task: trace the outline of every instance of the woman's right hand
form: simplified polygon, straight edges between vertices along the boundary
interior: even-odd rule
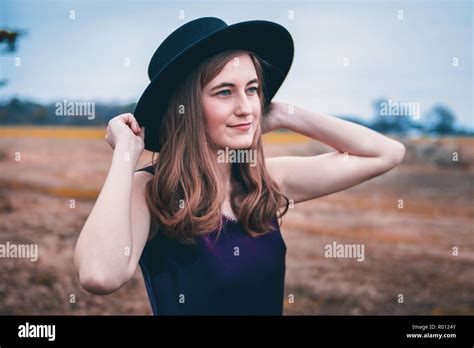
[[[116,148],[117,144],[125,144],[125,146],[131,146],[131,150],[135,152],[135,158],[139,157],[143,151],[144,147],[145,127],[140,127],[134,116],[130,113],[125,113],[112,118],[108,123],[105,139],[110,146],[114,149]]]

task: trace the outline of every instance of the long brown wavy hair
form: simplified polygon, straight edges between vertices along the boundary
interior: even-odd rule
[[[272,219],[276,215],[281,225],[281,217],[288,211],[288,206],[281,212],[282,206],[289,201],[279,190],[278,186],[270,177],[265,166],[261,132],[261,122],[264,114],[263,73],[262,64],[269,64],[252,52],[241,50],[220,52],[204,61],[179,84],[169,101],[163,120],[160,137],[161,141],[161,149],[156,161],[154,152],[152,161],[155,172],[153,179],[149,181],[146,187],[146,201],[151,214],[152,226],[157,226],[164,235],[185,244],[195,245],[195,237],[217,230],[217,239],[222,228],[223,220],[221,206],[225,198],[224,190],[218,184],[218,171],[216,158],[217,148],[206,134],[201,98],[202,89],[220,72],[228,61],[241,54],[248,54],[253,62],[260,82],[257,93],[260,99],[261,113],[252,144],[247,150],[256,150],[257,157],[255,166],[251,166],[247,163],[231,163],[231,188],[230,203],[245,233],[255,238],[272,231]]]

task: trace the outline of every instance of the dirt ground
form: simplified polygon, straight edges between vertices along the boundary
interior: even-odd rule
[[[282,232],[287,246],[287,261],[284,314],[288,315],[381,314],[474,314],[474,207],[473,202],[474,140],[449,138],[441,141],[404,139],[408,151],[403,163],[392,171],[347,190],[297,205],[283,218]],[[102,139],[57,138],[4,136],[0,140],[0,243],[39,244],[39,258],[36,263],[26,259],[0,258],[0,314],[152,314],[139,268],[131,281],[115,293],[105,296],[90,295],[80,287],[73,263],[73,249],[79,233],[94,204],[94,200],[104,181],[110,164],[112,151]],[[266,143],[265,148],[267,156],[288,155],[314,155],[328,151],[327,147],[311,141],[306,143]],[[334,242],[341,244],[362,244],[365,248],[364,262],[349,258],[330,258],[325,256],[325,246]],[[150,154],[145,152],[139,167],[150,159]],[[458,161],[452,161],[453,152],[458,153]],[[403,208],[398,207],[403,199]]]

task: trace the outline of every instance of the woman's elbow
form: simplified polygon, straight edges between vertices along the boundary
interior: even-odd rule
[[[105,275],[97,273],[98,274],[79,274],[79,280],[82,287],[88,292],[97,295],[105,295],[110,294],[114,292],[120,288],[123,284],[122,282],[116,279],[111,278]]]
[[[393,145],[391,145],[389,149],[387,149],[382,157],[383,159],[383,163],[385,163],[384,167],[388,167],[388,169],[392,169],[398,165],[402,162],[406,152],[406,149],[404,144],[400,142],[396,141],[394,141]]]
[[[396,144],[394,151],[393,149],[392,159],[394,166],[395,166],[399,164],[403,161],[406,151],[406,148],[404,144],[400,142],[397,141]]]

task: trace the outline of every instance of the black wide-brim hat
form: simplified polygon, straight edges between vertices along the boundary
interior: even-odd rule
[[[170,34],[160,45],[152,57],[148,69],[148,74],[151,81],[140,98],[135,108],[134,115],[140,126],[145,126],[145,149],[152,151],[159,152],[161,147],[160,134],[162,120],[172,94],[180,82],[203,61],[216,54],[227,50],[244,49],[255,53],[271,65],[263,64],[263,70],[265,105],[266,109],[286,77],[293,61],[294,51],[294,45],[290,33],[281,25],[270,21],[254,20],[228,25],[221,19],[213,17],[204,17],[189,22],[183,25]]]

